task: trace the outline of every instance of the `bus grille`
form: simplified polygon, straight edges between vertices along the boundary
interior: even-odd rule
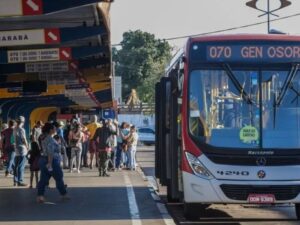
[[[257,159],[261,157],[257,156],[256,157],[250,156],[229,155],[210,154],[206,153],[206,156],[212,161],[217,164],[231,165],[252,166],[257,166]],[[275,166],[296,165],[300,165],[300,156],[298,155],[294,155],[292,156],[272,156],[274,157],[267,156],[263,157],[266,159],[266,165],[264,166]]]
[[[281,200],[291,200],[295,198],[296,198],[300,191],[300,186],[298,185],[271,185],[263,186],[241,185],[230,185],[224,184],[219,186],[221,187],[221,188],[224,193],[229,199],[246,201],[248,198],[249,194],[272,194],[274,195],[276,200],[280,201]]]

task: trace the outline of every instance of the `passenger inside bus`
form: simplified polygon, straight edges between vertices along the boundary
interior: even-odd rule
[[[240,96],[237,95],[228,89],[228,85],[224,90],[224,92],[223,96],[218,97],[221,99],[223,99],[224,109],[224,115],[223,119],[224,127],[234,128],[240,126],[239,118],[237,117],[237,113],[239,110],[239,105],[241,100],[242,100]]]

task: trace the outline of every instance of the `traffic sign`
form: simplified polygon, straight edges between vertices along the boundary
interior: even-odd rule
[[[48,72],[61,72],[65,71],[65,65],[67,65],[67,62],[61,61],[53,62],[48,62],[26,63],[3,64],[1,64],[2,63],[6,63],[6,60],[2,59],[1,61],[1,56],[0,54],[0,74],[10,74],[25,73]],[[95,68],[98,66],[105,65],[110,63],[110,59],[105,57],[102,58],[92,59],[77,60],[75,61],[73,60],[69,62],[69,70],[67,71],[74,71],[86,69],[91,68]],[[73,55],[72,59],[73,58],[80,58]],[[7,55],[6,51],[3,55]],[[71,67],[71,63],[73,64]]]
[[[11,67],[7,66],[3,67],[4,68],[0,67],[0,71],[3,73],[12,73],[12,71],[19,71],[25,69],[23,63],[35,62],[56,61],[66,61],[77,60],[81,58],[93,56],[101,53],[105,53],[109,51],[109,48],[106,46],[85,46],[83,47],[78,47],[68,48],[70,47],[52,48],[38,49],[20,50],[0,51],[0,64],[6,64],[15,63],[16,67],[15,69]],[[83,68],[88,68],[89,65],[84,65]],[[79,69],[82,69],[80,65],[79,64]],[[101,59],[96,59],[99,60]]]
[[[0,31],[0,47],[15,46],[31,45],[52,44],[58,44],[68,42],[75,40],[106,34],[106,30],[104,26],[94,26],[92,27],[76,27],[60,28],[40,29],[24,30],[4,31]]]
[[[26,63],[25,66],[25,72],[28,73],[32,73],[51,72],[65,72],[69,71],[69,63],[65,61],[57,61],[59,62],[54,62],[30,63]]]
[[[60,30],[56,28],[57,29],[44,29],[45,44],[54,44],[59,43],[61,42],[60,31]]]
[[[71,59],[72,58],[71,55],[72,55],[71,48],[60,48],[60,60],[64,60],[66,61]]]
[[[70,0],[66,1],[58,0],[1,0],[0,3],[0,17],[23,16],[29,16],[45,14],[52,13],[58,11],[64,10],[70,8],[101,2],[103,0],[84,0],[86,1],[78,0]]]
[[[22,0],[23,15],[41,15],[43,12],[43,4],[42,0]]]
[[[5,31],[1,31],[0,34],[0,47],[14,46],[27,45],[50,44],[56,44],[60,43],[60,34],[59,29],[36,29],[34,30],[23,30]]]
[[[32,62],[49,61],[70,60],[72,59],[71,48],[50,48],[48,49],[42,49],[22,50],[16,50],[8,51],[7,53],[8,63],[17,63]]]

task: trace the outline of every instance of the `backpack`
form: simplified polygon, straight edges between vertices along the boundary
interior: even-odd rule
[[[12,132],[10,136],[10,145],[14,146],[15,144],[15,138],[13,132]]]

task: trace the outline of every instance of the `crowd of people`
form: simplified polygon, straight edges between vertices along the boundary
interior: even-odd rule
[[[124,122],[120,125],[117,120],[108,119],[98,121],[97,116],[93,116],[90,123],[82,124],[78,119],[74,118],[65,124],[61,121],[47,122],[37,121],[31,131],[29,142],[24,128],[25,118],[22,115],[15,120],[10,120],[7,125],[3,123],[2,127],[0,147],[1,151],[1,161],[5,163],[5,177],[13,177],[13,186],[28,186],[33,189],[33,183],[35,179],[38,195],[37,202],[45,202],[44,198],[45,188],[49,185],[49,181],[51,177],[55,180],[57,188],[63,199],[68,199],[66,190],[67,186],[64,182],[63,178],[64,168],[71,173],[75,172],[79,174],[84,167],[92,169],[97,166],[99,171],[99,176],[109,177],[109,171],[116,171],[125,169],[132,170],[136,170],[136,152],[138,140],[138,135],[134,126]],[[30,184],[27,185],[24,180],[24,174],[27,161],[30,169]]]

